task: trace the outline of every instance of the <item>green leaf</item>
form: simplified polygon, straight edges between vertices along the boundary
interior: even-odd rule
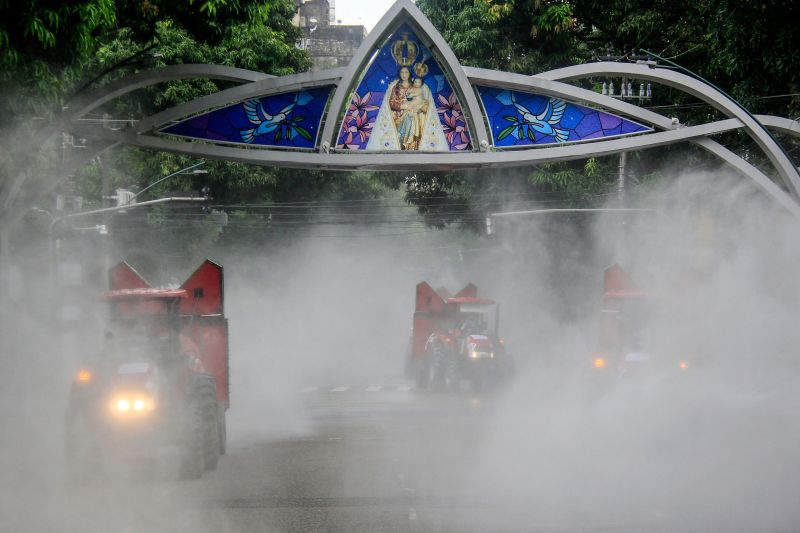
[[[276,129],[274,136],[274,142],[276,142],[280,141],[282,135],[282,131],[279,127],[278,129]]]
[[[497,137],[497,140],[500,141],[504,140],[505,138],[509,136],[516,126],[515,125],[511,125],[501,130]]]
[[[514,116],[504,116],[503,118],[510,123],[517,124],[519,121],[518,117]]]
[[[312,141],[312,137],[308,130],[302,127],[298,126],[293,126],[294,130],[300,135],[304,138],[309,141]]]
[[[305,117],[299,116],[295,116],[297,117],[293,117],[292,122],[294,123],[298,123],[304,120]]]
[[[532,129],[528,127],[527,132],[527,137],[533,142],[535,142],[535,137]]]

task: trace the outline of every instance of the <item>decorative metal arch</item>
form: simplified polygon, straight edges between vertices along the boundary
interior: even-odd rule
[[[653,66],[613,63],[590,63],[529,76],[461,66],[442,36],[410,0],[398,0],[370,33],[348,67],[279,77],[213,65],[186,65],[149,71],[118,81],[70,106],[60,125],[60,130],[101,142],[101,149],[120,143],[146,148],[263,165],[338,170],[424,170],[520,166],[593,157],[684,142],[694,142],[748,177],[783,206],[799,216],[800,176],[797,169],[764,127],[800,136],[799,122],[777,117],[752,117],[721,92],[689,76]],[[189,77],[208,77],[235,81],[242,84],[147,117],[128,129],[113,131],[81,123],[80,118],[103,103],[146,85]],[[728,118],[691,127],[677,124],[669,118],[623,101],[572,85],[566,81],[595,76],[621,76],[660,83],[687,92],[712,105]],[[767,155],[785,189],[743,159],[710,138],[714,135],[740,129],[746,132]],[[372,143],[380,134],[388,140],[383,146]],[[421,79],[414,91],[412,78]]]

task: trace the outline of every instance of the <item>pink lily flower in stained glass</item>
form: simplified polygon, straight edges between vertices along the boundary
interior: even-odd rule
[[[368,138],[369,138],[374,122],[367,122],[367,113],[365,109],[361,114],[354,113],[353,120],[347,129],[347,136],[343,144],[350,148],[354,144],[356,148],[361,144],[365,143]],[[354,143],[356,137],[360,140]]]
[[[365,93],[363,97],[354,92],[352,100],[345,118],[345,122],[349,124],[357,120],[360,113],[363,112],[374,111],[379,109],[379,107],[370,103],[370,99],[373,93],[369,92]]]
[[[446,114],[448,113],[454,116],[460,116],[462,113],[459,102],[457,100],[455,92],[451,92],[451,93],[447,99],[440,93],[437,98],[439,103],[441,106],[437,108],[437,112],[441,114]]]
[[[444,114],[443,117],[444,121],[443,125],[443,129],[448,142],[451,145],[458,140],[464,141],[463,131],[465,131],[465,127],[462,116]]]

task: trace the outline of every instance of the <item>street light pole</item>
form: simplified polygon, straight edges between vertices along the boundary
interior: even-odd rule
[[[147,186],[132,197],[128,202],[130,204],[134,203],[135,200],[146,191],[168,179],[177,175],[188,173],[187,171],[192,170],[192,174],[204,174],[208,171],[199,169],[193,170],[205,163],[205,161],[200,161],[200,162],[185,168],[179,170],[161,178]]]

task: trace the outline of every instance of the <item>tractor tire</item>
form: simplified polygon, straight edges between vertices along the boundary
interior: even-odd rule
[[[442,392],[446,391],[445,374],[446,371],[447,357],[446,353],[437,347],[433,351],[429,358],[429,362],[427,366],[428,373],[427,374],[427,384],[429,392]]]
[[[219,455],[224,455],[226,452],[227,442],[226,410],[224,404],[218,404],[218,414],[217,423],[219,438]]]
[[[444,388],[449,392],[459,392],[461,381],[456,357],[452,356],[447,356],[444,362],[443,378]]]
[[[191,395],[188,403],[186,417],[182,439],[179,474],[182,479],[199,479],[205,470],[204,429],[204,410],[201,395],[196,393]]]
[[[216,389],[212,386],[204,386],[201,391],[200,396],[200,400],[202,411],[202,434],[203,456],[205,469],[212,470],[216,468],[220,454],[220,438],[218,417],[219,413],[216,396]]]

